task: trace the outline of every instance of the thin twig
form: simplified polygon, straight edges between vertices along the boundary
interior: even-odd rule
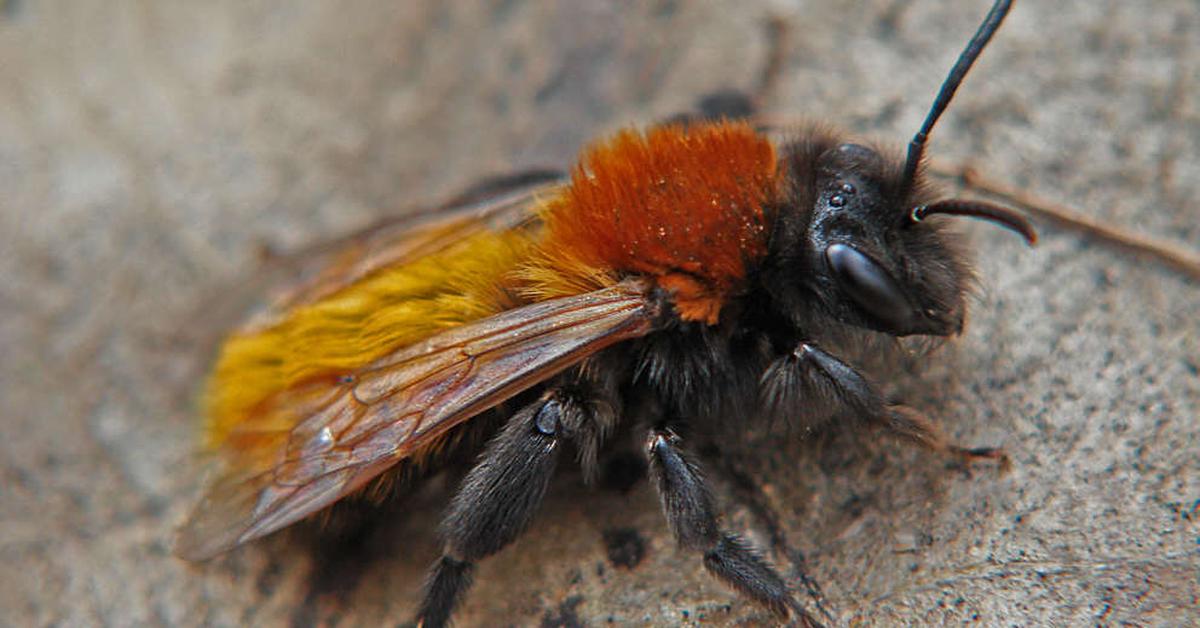
[[[1002,199],[1025,210],[1029,214],[1060,227],[1080,232],[1097,240],[1147,258],[1159,261],[1195,279],[1200,281],[1200,253],[1158,239],[1136,234],[1101,222],[1067,206],[1042,199],[1019,188],[991,179],[969,166],[957,166],[934,160],[930,165],[930,171],[937,175],[958,180],[965,186]]]

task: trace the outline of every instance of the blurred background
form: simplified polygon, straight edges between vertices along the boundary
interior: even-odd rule
[[[439,552],[433,529],[444,494],[437,486],[367,537],[330,555],[274,538],[197,568],[171,557],[168,539],[201,488],[193,455],[198,425],[189,401],[223,321],[211,312],[261,266],[262,250],[287,251],[453,195],[480,177],[531,167],[569,165],[580,145],[598,134],[671,116],[714,88],[752,88],[769,55],[768,21],[779,18],[789,27],[780,79],[765,108],[774,115],[823,120],[901,148],[916,129],[946,72],[988,8],[988,2],[825,0],[720,2],[319,2],[307,0],[187,3],[8,0],[0,4],[0,510],[0,622],[13,625],[373,625],[411,621],[424,570]],[[1015,466],[1009,474],[982,467],[970,475],[880,436],[838,433],[806,443],[758,433],[729,462],[758,489],[751,505],[733,483],[713,477],[729,526],[766,548],[812,609],[797,572],[802,564],[821,587],[830,624],[1180,624],[1200,620],[1200,295],[1196,281],[1063,230],[1046,227],[1036,250],[1000,230],[971,224],[983,287],[964,338],[936,354],[920,374],[899,374],[895,391],[936,417],[958,441],[1007,447]],[[1193,0],[1077,1],[1018,3],[934,134],[930,154],[1140,233],[1200,250],[1200,9]],[[586,489],[569,473],[558,481],[529,534],[480,568],[459,625],[755,625],[771,619],[707,577],[697,556],[675,550],[651,489],[643,483],[626,493]]]

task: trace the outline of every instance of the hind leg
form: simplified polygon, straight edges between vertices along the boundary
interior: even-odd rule
[[[417,622],[424,628],[445,626],[470,585],[475,563],[507,546],[527,528],[546,493],[565,439],[580,440],[580,431],[592,429],[586,404],[560,390],[552,390],[511,417],[496,437],[489,443],[475,467],[466,475],[443,520],[440,533],[445,543],[442,557],[432,566]]]

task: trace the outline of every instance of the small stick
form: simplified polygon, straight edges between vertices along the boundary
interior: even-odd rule
[[[969,166],[954,166],[935,160],[930,163],[930,171],[940,176],[959,180],[965,186],[1002,199],[1023,209],[1030,214],[1057,226],[1077,231],[1143,257],[1158,260],[1194,279],[1200,280],[1200,254],[1158,239],[1127,232],[1101,222],[1067,206],[1042,199],[1019,188],[991,179]]]

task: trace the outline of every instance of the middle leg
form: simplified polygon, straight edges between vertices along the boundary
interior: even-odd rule
[[[669,526],[681,547],[702,552],[706,569],[717,578],[765,607],[780,618],[786,618],[794,611],[802,625],[817,626],[818,622],[796,603],[782,577],[746,542],[736,535],[720,529],[711,496],[695,463],[680,448],[680,438],[669,429],[657,428],[650,431],[647,446],[647,453]]]

